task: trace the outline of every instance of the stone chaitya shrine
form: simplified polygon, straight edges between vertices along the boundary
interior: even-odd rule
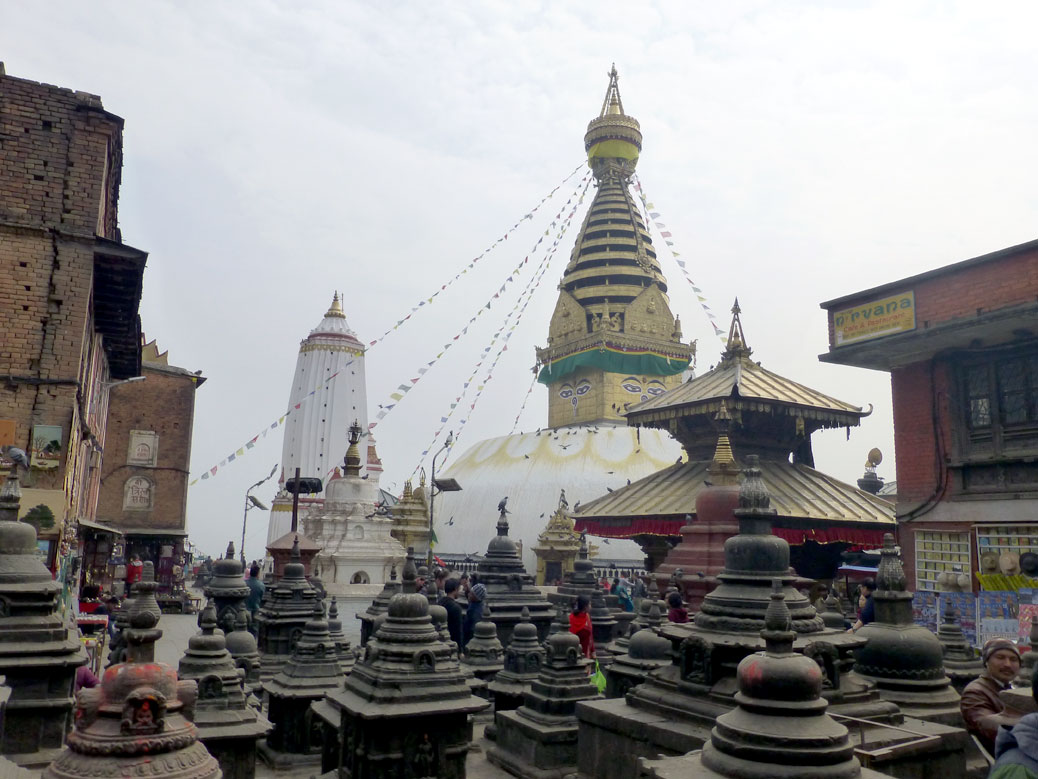
[[[575,711],[578,701],[598,698],[598,692],[588,679],[589,661],[582,656],[579,640],[573,633],[554,634],[546,643],[546,661],[519,708],[494,714],[497,731],[497,745],[487,753],[488,759],[514,775],[524,777],[572,775],[577,770],[578,726]]]
[[[875,608],[875,620],[859,630],[857,635],[868,641],[855,652],[855,673],[875,683],[883,699],[897,704],[903,713],[917,718],[959,726],[963,724],[959,708],[960,697],[945,672],[943,649],[936,635],[913,621],[912,594],[906,590],[906,577],[892,535],[888,533],[884,537],[873,600]]]
[[[319,595],[306,578],[298,542],[292,545],[289,561],[284,567],[282,577],[276,584],[269,588],[257,618],[258,630],[258,646],[262,658],[261,677],[264,682],[271,679],[287,662],[303,633],[306,623],[312,619]]]
[[[380,776],[465,778],[465,764],[472,737],[470,715],[487,709],[488,702],[472,695],[452,645],[441,640],[430,618],[428,597],[414,592],[414,581],[406,567],[403,588],[409,592],[393,595],[385,616],[365,646],[365,650],[341,689],[331,691],[311,709],[323,723],[325,748],[321,769],[324,775],[343,779]]]
[[[252,779],[255,775],[257,741],[271,731],[272,724],[249,703],[244,671],[239,669],[227,648],[227,639],[217,631],[216,608],[211,599],[201,613],[201,632],[189,639],[188,649],[179,662],[179,678],[196,681],[198,694],[193,721],[198,730],[199,738],[213,756],[218,760],[224,779]],[[244,619],[243,611],[238,611],[237,619]]]
[[[244,612],[250,620],[245,603],[250,591],[244,579],[245,574],[242,562],[236,559],[233,541],[228,544],[224,558],[216,561],[212,566],[212,574],[204,590],[205,594],[215,605],[217,626],[226,633],[234,631],[238,613]]]
[[[556,614],[555,608],[534,584],[533,579],[526,571],[514,540],[509,537],[508,511],[502,501],[497,526],[497,535],[489,542],[486,556],[478,563],[477,570],[478,578],[487,588],[486,602],[493,608],[492,620],[497,627],[498,638],[504,644],[508,643],[525,607],[528,611],[530,620],[537,630],[540,641],[547,639],[549,626]]]
[[[156,599],[153,563],[144,562],[143,578],[134,586],[129,625],[125,630],[128,647],[127,661],[107,669],[100,687],[79,691],[76,706],[75,729],[69,734],[66,747],[43,773],[44,779],[82,779],[86,777],[110,778],[163,776],[173,779],[219,779],[221,775],[219,764],[198,739],[197,729],[192,723],[197,695],[196,681],[179,679],[171,666],[155,661],[155,643],[163,633],[157,628],[161,612]]]
[[[12,467],[0,489],[0,675],[4,675],[11,690],[0,747],[0,752],[22,767],[43,767],[58,753],[72,724],[73,686],[77,668],[88,661],[76,634],[71,632],[60,608],[61,587],[37,555],[37,538],[34,526],[18,520],[21,492],[16,472]]]
[[[323,748],[321,729],[311,714],[310,705],[323,699],[328,692],[340,687],[344,678],[335,644],[331,638],[322,603],[315,600],[312,614],[289,660],[273,678],[263,684],[268,700],[268,715],[275,727],[258,751],[265,763],[278,770],[320,763]]]
[[[807,598],[794,588],[796,577],[790,570],[789,543],[771,533],[772,508],[753,455],[748,460],[735,513],[741,532],[725,541],[725,567],[718,576],[718,587],[704,597],[701,610],[690,624],[662,623],[658,634],[671,643],[671,663],[647,673],[645,681],[632,689],[622,698],[583,702],[576,708],[580,726],[579,766],[581,774],[598,779],[624,779],[636,775],[638,756],[677,755],[699,749],[708,741],[717,718],[736,707],[736,668],[747,655],[766,649],[761,635],[775,579],[779,581],[794,635],[793,650],[811,659],[822,672],[822,693],[832,715],[872,721],[856,727],[856,749],[875,766],[894,776],[919,776],[921,771],[936,771],[945,776],[965,775],[968,737],[964,729],[905,716],[894,702],[882,699],[876,685],[854,672],[854,652],[866,644],[862,636],[826,627]],[[909,668],[915,659],[906,657],[903,661]]]
[[[773,779],[851,779],[888,776],[860,766],[847,728],[827,714],[828,702],[821,696],[825,676],[813,659],[793,650],[797,635],[791,628],[792,619],[784,600],[782,581],[776,581],[761,636],[765,642],[765,651],[746,656],[737,667],[739,691],[735,694],[736,708],[719,716],[703,749],[685,757],[639,762],[638,776],[644,779],[748,778]]]

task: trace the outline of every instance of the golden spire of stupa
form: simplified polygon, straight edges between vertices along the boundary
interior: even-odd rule
[[[332,303],[325,315],[326,318],[330,317],[345,318],[345,315],[341,306],[339,297],[336,290],[334,294]]]
[[[728,434],[731,421],[731,417],[724,399],[720,404],[720,408],[714,419],[718,422],[719,432],[714,455],[708,470],[710,484],[717,486],[734,485],[738,483],[739,470],[732,451]]]
[[[725,360],[741,357],[748,357],[752,354],[752,350],[747,345],[740,318],[741,308],[736,297],[731,312],[733,316],[726,344],[726,348],[721,358]]]

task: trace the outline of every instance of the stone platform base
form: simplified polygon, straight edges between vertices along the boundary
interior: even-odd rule
[[[701,765],[701,752],[698,751],[684,756],[649,760],[642,758],[638,759],[637,773],[632,776],[638,779],[686,779],[693,776],[707,779],[711,777],[724,778],[720,775]],[[801,774],[796,767],[790,767],[783,772],[779,766],[778,771],[771,775],[776,779],[795,778]],[[860,779],[889,779],[888,775],[866,768],[861,768]]]
[[[321,763],[321,756],[320,752],[305,754],[288,753],[275,750],[269,747],[266,742],[262,742],[257,745],[256,752],[264,764],[276,772],[285,771],[292,771],[304,767],[314,766],[319,770]]]
[[[577,729],[574,723],[547,724],[531,722],[521,717],[517,711],[505,711],[496,716],[497,734],[497,744],[487,751],[487,759],[493,764],[522,779],[558,779],[574,775],[577,768]]]

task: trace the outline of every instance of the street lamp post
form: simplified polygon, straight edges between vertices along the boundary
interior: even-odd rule
[[[451,431],[442,447],[433,455],[431,469],[429,525],[429,545],[427,557],[427,566],[432,572],[433,556],[432,546],[434,533],[434,514],[435,496],[444,491],[458,491],[462,489],[455,479],[436,479],[436,461],[438,456],[449,449],[453,443],[453,432]]]
[[[260,486],[269,480],[273,476],[277,469],[277,464],[275,464],[268,476],[262,479],[248,488],[245,498],[242,537],[241,541],[240,554],[243,568],[246,562],[244,551],[246,531],[247,517],[248,511],[252,508],[258,508],[265,511],[269,508],[257,498],[251,494],[252,490]]]

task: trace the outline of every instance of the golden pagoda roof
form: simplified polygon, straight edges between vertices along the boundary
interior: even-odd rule
[[[827,427],[841,427],[859,424],[861,418],[871,413],[765,369],[751,358],[752,352],[745,341],[737,299],[733,308],[733,319],[726,348],[718,365],[706,373],[662,394],[630,407],[626,416],[630,424],[644,424],[694,413],[711,413],[719,411],[722,399],[730,409],[751,407],[759,411],[786,410],[799,416],[817,420]]]
[[[771,507],[776,509],[780,518],[868,525],[873,524],[895,525],[893,504],[802,464],[793,464],[784,460],[775,461],[761,460],[760,465],[763,480],[771,497]],[[710,461],[694,461],[676,464],[580,506],[573,514],[575,520],[598,519],[616,520],[619,526],[626,520],[648,517],[668,517],[683,518],[693,509],[697,495],[707,484]]]

